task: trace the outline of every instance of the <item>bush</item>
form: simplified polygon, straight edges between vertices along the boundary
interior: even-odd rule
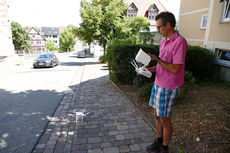
[[[144,85],[146,81],[146,77],[141,75],[136,75],[138,76],[135,76],[133,81],[132,82],[135,87],[140,87]]]
[[[136,55],[140,48],[141,48],[147,53],[159,55],[159,45],[149,45],[135,44],[135,42],[131,40],[127,40],[123,41],[114,41],[108,45],[107,52],[107,56],[108,64],[110,72],[110,79],[115,82],[119,82],[125,84],[133,84],[138,87],[143,86],[154,80],[155,77],[154,72],[152,78],[149,79],[143,76],[137,75],[134,68],[130,63],[132,59],[134,59]],[[192,75],[194,78],[194,83],[196,79],[201,81],[211,79],[213,75],[214,71],[214,55],[208,50],[204,48],[197,46],[189,46],[186,56],[185,71],[189,71],[185,75]],[[154,61],[149,64],[150,67],[157,64]],[[186,77],[185,80],[186,82]]]
[[[214,55],[207,49],[197,46],[189,46],[186,56],[186,60],[185,69],[187,71],[193,72],[192,73],[196,80],[205,80],[209,79],[213,76],[214,68]]]
[[[180,93],[178,98],[181,99],[183,99],[185,96],[187,92],[188,88],[194,85],[195,85],[195,81],[196,81],[192,73],[193,72],[185,71],[184,78],[184,82],[185,80],[184,84],[180,89]]]
[[[184,78],[185,83],[191,85],[195,83],[195,79],[192,73],[193,72],[185,71]]]
[[[108,60],[108,64],[110,72],[110,77],[113,81],[122,83],[127,84],[132,84],[134,79],[136,76],[137,75],[134,68],[130,63],[132,59],[135,59],[135,57],[140,48],[141,48],[147,53],[155,54],[158,55],[158,51],[159,47],[158,45],[149,45],[133,44],[132,42],[126,41],[113,41],[113,42],[109,44],[107,50]],[[154,64],[154,62],[152,62],[151,61],[150,66]],[[152,79],[148,79],[151,80],[152,82]]]
[[[155,78],[155,73],[152,73],[152,77],[150,78],[148,78],[144,76],[140,75],[136,75],[133,80],[132,83],[135,87],[140,87],[145,85],[149,83],[150,82],[152,82]]]
[[[153,82],[152,82],[150,83],[149,83],[143,87],[138,90],[138,95],[139,99],[140,97],[145,98],[149,98],[151,94],[151,91],[153,86]]]
[[[102,63],[106,63],[107,61],[107,55],[104,55],[99,57],[99,61]]]

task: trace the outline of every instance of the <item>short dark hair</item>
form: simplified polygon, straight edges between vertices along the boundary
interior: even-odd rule
[[[175,17],[173,14],[174,13],[168,12],[162,12],[156,16],[155,21],[156,21],[161,18],[163,23],[166,24],[168,21],[170,23],[172,27],[175,27],[176,22]]]

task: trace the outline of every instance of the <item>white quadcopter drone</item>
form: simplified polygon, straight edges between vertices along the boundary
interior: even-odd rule
[[[135,58],[135,61],[134,59],[130,62],[134,67],[138,75],[142,75],[147,77],[150,78],[151,78],[152,74],[149,70],[144,67],[146,66],[150,63],[151,59],[151,57],[147,54],[146,54],[141,48]],[[137,63],[136,62],[136,61],[144,65],[144,66],[139,67]]]

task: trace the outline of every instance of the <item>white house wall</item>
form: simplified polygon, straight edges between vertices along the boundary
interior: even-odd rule
[[[12,38],[11,29],[10,20],[8,16],[8,6],[6,2],[6,0],[1,0],[0,3],[0,56],[7,56],[14,55],[14,48]]]

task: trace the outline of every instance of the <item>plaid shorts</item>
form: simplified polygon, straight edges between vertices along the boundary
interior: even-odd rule
[[[175,103],[176,97],[178,96],[179,90],[178,88],[174,89],[169,89],[160,87],[154,83],[153,86],[150,99],[149,105],[154,108],[156,108],[157,116],[160,117],[168,117],[172,115],[172,111]]]

